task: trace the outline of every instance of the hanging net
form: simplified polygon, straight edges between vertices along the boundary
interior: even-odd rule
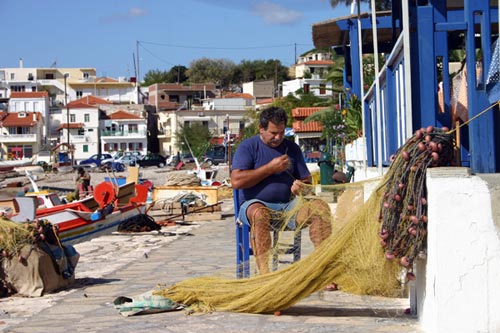
[[[425,175],[428,167],[448,165],[453,161],[454,149],[453,136],[445,129],[428,128],[417,131],[397,152],[388,171],[368,200],[341,224],[334,227],[334,231],[309,255],[294,263],[276,271],[243,279],[230,279],[214,276],[207,276],[185,280],[155,292],[157,294],[184,305],[193,311],[226,311],[256,313],[270,313],[288,308],[313,293],[322,290],[332,282],[338,284],[343,291],[355,294],[395,297],[402,295],[405,279],[413,279],[412,266],[415,259],[425,254],[427,217],[425,182]],[[350,185],[334,186],[334,190],[349,189]],[[301,198],[298,208],[308,204],[308,200]],[[318,213],[310,210],[312,214]]]

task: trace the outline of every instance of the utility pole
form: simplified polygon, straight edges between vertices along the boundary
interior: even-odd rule
[[[67,121],[67,148],[69,151],[70,143],[70,134],[69,132],[70,128],[69,124],[70,122],[69,111],[69,107],[67,101],[67,83],[68,73],[65,73],[64,76],[64,92],[65,96],[64,97],[66,109]]]

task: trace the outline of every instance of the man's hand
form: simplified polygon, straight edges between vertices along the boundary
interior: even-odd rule
[[[280,156],[275,158],[268,163],[269,168],[274,172],[271,173],[280,173],[290,168],[290,161],[287,155],[282,155]]]
[[[309,194],[311,190],[312,189],[307,186],[309,185],[299,180],[295,180],[292,185],[291,188],[291,192],[295,195],[301,195],[299,194],[305,195]]]

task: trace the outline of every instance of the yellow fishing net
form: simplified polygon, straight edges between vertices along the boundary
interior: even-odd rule
[[[419,130],[396,154],[389,170],[382,180],[380,185],[363,205],[343,223],[335,227],[330,237],[325,240],[308,256],[282,269],[273,272],[244,279],[230,279],[213,276],[200,277],[186,280],[156,292],[161,295],[179,303],[185,304],[195,311],[226,311],[256,313],[270,313],[288,308],[304,298],[334,282],[345,292],[366,295],[401,296],[403,283],[402,278],[404,270],[411,270],[411,263],[425,246],[426,208],[424,180],[427,167],[446,164],[453,159],[453,143],[450,135],[444,130],[430,128]],[[404,265],[399,264],[404,256]],[[297,206],[307,204],[303,202]]]

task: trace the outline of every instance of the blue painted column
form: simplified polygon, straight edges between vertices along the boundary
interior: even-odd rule
[[[490,102],[487,99],[485,87],[486,74],[488,70],[491,58],[491,48],[492,44],[491,35],[491,19],[489,5],[489,1],[464,0],[464,18],[467,24],[466,41],[468,101],[469,120],[490,106]],[[492,110],[469,122],[469,132],[471,168],[473,172],[482,173],[489,173],[498,172],[495,141],[495,124],[494,111]],[[476,47],[480,47],[482,51],[482,61],[483,65],[480,78],[476,81]],[[480,23],[480,45],[476,45],[476,41],[474,27],[474,23]]]

